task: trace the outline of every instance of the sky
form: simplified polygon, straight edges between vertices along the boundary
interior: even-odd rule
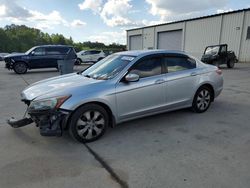
[[[106,44],[114,43],[126,44],[126,30],[128,29],[157,24],[197,17],[235,10],[246,8],[250,7],[250,0],[162,0],[0,0],[0,28],[10,24],[25,25],[30,27],[34,27],[50,34],[54,33],[58,33],[62,34],[66,37],[72,37],[75,42],[94,41],[102,42]]]

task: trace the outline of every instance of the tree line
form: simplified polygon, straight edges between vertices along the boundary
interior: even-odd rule
[[[76,51],[86,50],[91,49],[100,49],[112,51],[116,52],[117,51],[121,51],[126,49],[125,45],[124,45],[113,43],[109,45],[105,45],[104,43],[86,41],[88,42],[79,42],[77,43],[73,41],[71,37],[69,38],[64,37],[62,34],[51,34],[45,33],[40,30],[35,28],[31,28],[24,25],[17,25],[11,24],[13,25],[8,25],[3,28],[0,28],[0,52],[6,52],[10,53],[15,52],[24,52],[31,48],[31,47],[39,45],[46,45],[50,44],[57,45],[70,45],[74,47]]]

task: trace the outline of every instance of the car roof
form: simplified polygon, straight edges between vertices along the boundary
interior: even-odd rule
[[[206,47],[206,48],[211,47],[224,46],[229,46],[226,44],[219,44],[215,45],[211,45]]]
[[[94,51],[102,51],[104,50],[93,49],[90,49],[86,50],[82,50],[78,52],[81,52]]]
[[[136,56],[152,55],[157,54],[162,54],[160,53],[168,54],[181,55],[188,56],[188,54],[182,51],[174,50],[137,50],[133,51],[125,51],[116,53],[116,54],[121,55]]]
[[[67,45],[41,45],[39,46],[34,46],[37,47],[64,47],[71,48],[73,46]]]
[[[103,50],[93,49],[90,49],[88,50],[85,51],[101,51]]]

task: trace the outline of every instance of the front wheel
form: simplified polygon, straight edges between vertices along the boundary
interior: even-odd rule
[[[192,106],[193,111],[198,113],[202,113],[206,111],[209,107],[211,103],[212,99],[212,94],[211,90],[207,87],[204,86],[204,87],[199,88],[195,95]]]
[[[70,135],[76,140],[82,143],[85,143],[94,141],[98,139],[103,135],[105,131],[109,121],[107,112],[104,108],[98,105],[94,104],[88,104],[83,106],[76,110],[76,111],[72,116],[71,121],[70,119],[69,129]]]
[[[26,64],[23,62],[17,62],[16,65],[15,63],[13,68],[15,72],[15,73],[20,74],[25,74],[26,73],[28,68]]]
[[[233,59],[229,60],[227,63],[227,67],[229,68],[233,68],[235,64],[235,60]]]

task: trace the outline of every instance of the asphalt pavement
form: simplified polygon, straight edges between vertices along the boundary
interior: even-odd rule
[[[0,61],[0,187],[7,188],[17,187],[24,188],[34,187],[39,188],[58,188],[79,187],[96,188],[109,187],[158,188],[163,187],[172,188],[208,188],[212,187],[227,188],[245,188],[250,186],[250,76],[250,64],[237,63],[235,69],[222,68],[225,82],[223,92],[215,101],[207,112],[198,115],[187,109],[162,114],[128,122],[109,129],[100,140],[86,145],[80,144],[74,141],[66,133],[61,137],[41,137],[37,128],[33,125],[17,129],[13,129],[6,124],[6,119],[12,116],[21,118],[24,114],[26,107],[20,100],[20,93],[27,85],[46,78],[59,75],[56,69],[33,70],[24,75],[18,75],[4,68],[4,63]],[[83,70],[87,66],[75,66],[75,71]]]

